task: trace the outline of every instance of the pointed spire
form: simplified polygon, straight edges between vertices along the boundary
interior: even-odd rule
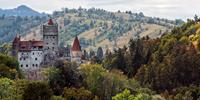
[[[81,47],[77,36],[76,36],[73,42],[73,44],[71,50],[74,51],[81,51]]]
[[[48,25],[53,25],[54,24],[52,19],[50,18],[48,22]]]

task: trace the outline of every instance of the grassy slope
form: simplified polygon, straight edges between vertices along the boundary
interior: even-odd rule
[[[159,34],[160,30],[163,32],[167,30],[169,30],[165,27],[160,25],[154,24],[149,24],[145,23],[140,25],[144,31],[140,34],[140,37],[149,36],[152,38],[156,38],[161,36],[161,34]],[[100,35],[101,33],[97,31],[102,27],[98,26],[98,23],[103,22],[107,22],[108,24],[108,30],[111,30],[112,23],[113,24],[111,20],[102,20],[96,19],[97,22],[95,27],[79,34],[79,38],[84,38],[88,40],[90,40],[88,39],[94,40],[96,36]],[[117,43],[117,47],[123,47],[123,46],[128,44],[128,43],[131,38],[135,38],[135,34],[139,31],[137,27],[135,27],[135,28],[128,32],[124,33],[123,34],[122,36],[118,36],[116,39]],[[96,41],[95,46],[91,46],[91,45],[84,49],[88,50],[92,48],[93,49],[94,49],[100,46],[105,48],[107,47],[111,49],[113,48],[114,41],[110,41],[105,37],[107,36],[103,36],[99,39],[101,40]],[[33,40],[33,39],[37,40],[41,40],[42,38],[42,37],[39,30],[40,30],[40,27],[37,27],[33,29],[29,32],[29,34],[23,39],[28,40]],[[62,25],[64,23],[61,23],[64,18],[68,18],[70,15],[70,20],[73,21],[79,21],[77,20],[85,18],[83,17],[78,17],[77,14],[65,14],[63,18],[63,16],[56,19],[57,23]],[[60,40],[65,42],[66,44],[64,45],[71,45],[71,43],[73,39],[73,37],[68,34],[64,33],[59,33],[60,35]],[[126,20],[128,20],[130,16],[128,14],[124,13],[116,13],[116,16],[119,16],[125,19]],[[86,19],[84,23],[86,23],[90,21],[92,19]],[[64,29],[61,29],[61,31],[66,30],[68,30],[68,27],[64,27]],[[34,31],[36,32],[33,32]]]

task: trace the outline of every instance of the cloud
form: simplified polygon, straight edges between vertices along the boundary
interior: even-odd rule
[[[116,5],[121,4],[127,1],[128,0],[88,0],[90,1],[90,5],[99,6],[112,5]]]

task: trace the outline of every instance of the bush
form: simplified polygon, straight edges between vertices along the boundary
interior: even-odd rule
[[[136,81],[133,79],[129,79],[124,75],[118,71],[113,72],[109,72],[106,70],[100,65],[84,65],[80,67],[80,71],[82,72],[83,79],[85,79],[84,82],[84,86],[90,90],[91,92],[100,97],[100,99],[109,100],[113,98],[111,97],[122,91],[125,89],[128,89],[132,91],[136,91],[140,86],[137,81]]]
[[[48,100],[50,99],[52,95],[52,91],[48,85],[48,84],[44,82],[39,82],[39,81],[37,82],[33,82],[29,83],[27,87],[24,92],[23,97],[24,100]]]
[[[6,100],[13,99],[13,93],[14,95],[13,89],[14,91],[13,83],[15,83],[11,80],[7,78],[0,78],[0,99],[2,100]]]
[[[77,89],[75,88],[64,88],[63,95],[65,99],[70,100],[91,100],[92,98],[92,93],[84,88]]]
[[[65,100],[63,97],[59,96],[52,96],[51,100]]]
[[[6,77],[12,79],[14,79],[18,77],[21,78],[22,76],[21,72],[19,68],[17,59],[16,59],[13,57],[2,54],[0,54],[0,77]]]
[[[153,98],[148,94],[144,93],[141,93],[137,94],[134,98],[134,100],[151,100]]]
[[[126,89],[121,93],[117,94],[116,96],[112,97],[112,100],[133,100],[134,99],[134,95],[131,94],[130,90]]]

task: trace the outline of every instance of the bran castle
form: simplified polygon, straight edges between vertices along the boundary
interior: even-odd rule
[[[63,59],[74,62],[77,62],[78,64],[82,63],[82,59],[81,59],[83,55],[81,49],[80,43],[79,42],[78,37],[75,37],[74,42],[73,40],[72,47],[70,48],[62,48],[58,46],[58,40],[59,42],[58,35],[58,25],[55,23],[54,23],[52,19],[49,19],[48,23],[42,26],[42,31],[41,31],[43,35],[43,40],[39,41],[33,40],[26,41],[22,41],[18,36],[13,40],[12,49],[13,47],[12,55],[16,57],[17,57],[19,64],[20,69],[25,73],[27,79],[33,80],[37,79],[41,79],[41,69],[46,66],[46,67],[50,67],[54,65],[55,61],[62,58]]]

